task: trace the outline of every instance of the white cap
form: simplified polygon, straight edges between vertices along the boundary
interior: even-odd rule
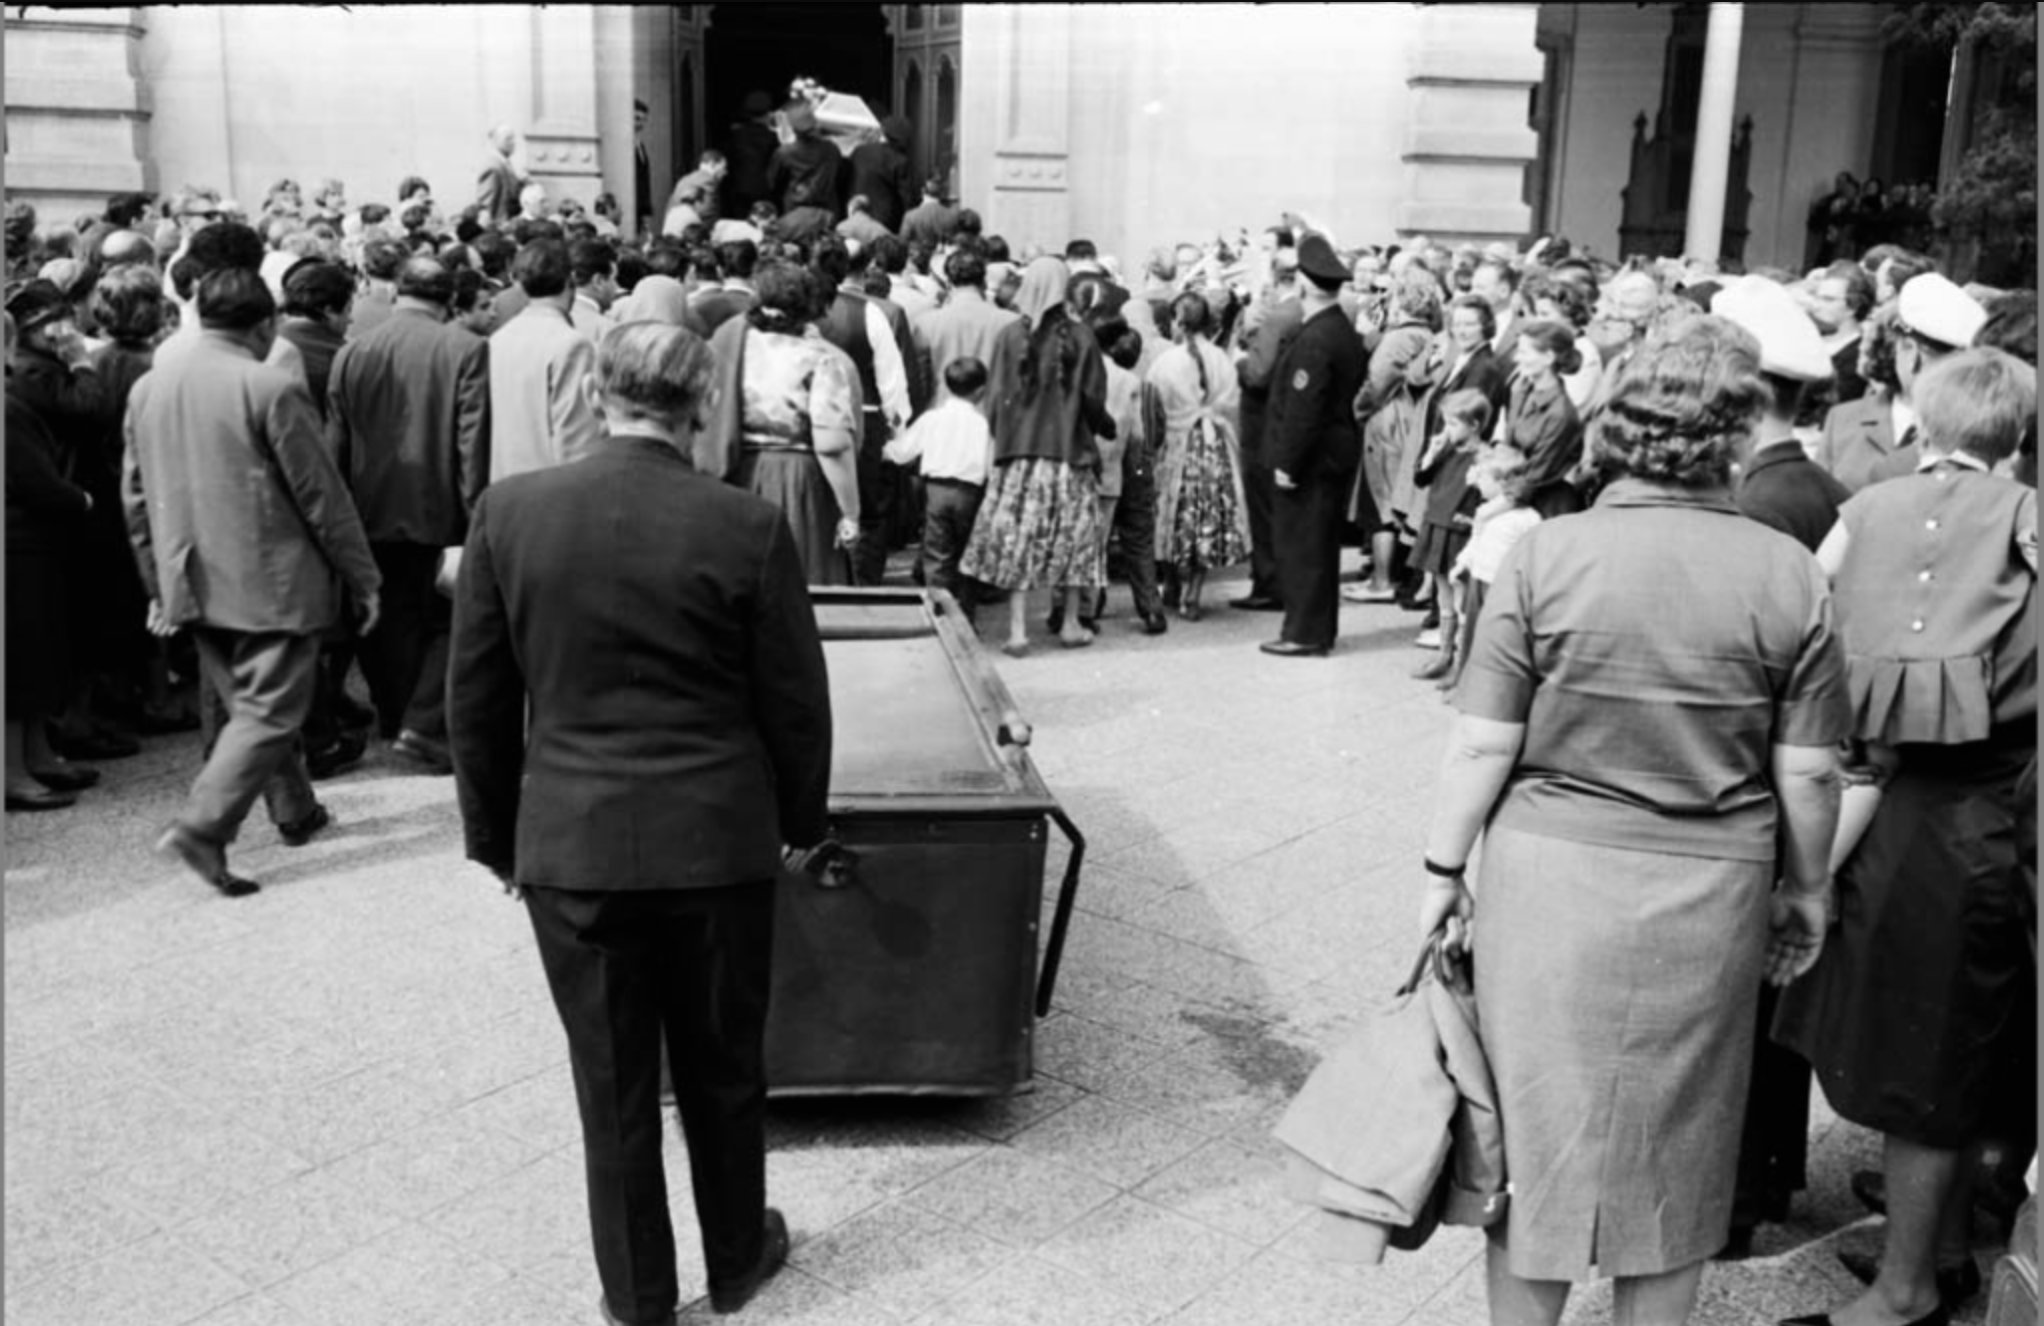
[[[1760,344],[1760,366],[1763,372],[1794,380],[1815,381],[1832,377],[1835,369],[1813,321],[1785,286],[1764,277],[1745,276],[1731,282],[1712,296],[1711,311],[1750,332]]]
[[[1906,329],[1929,339],[1957,348],[1969,348],[1987,319],[1987,312],[1981,304],[1944,276],[1931,272],[1911,278],[1900,290],[1897,305],[1898,318]]]

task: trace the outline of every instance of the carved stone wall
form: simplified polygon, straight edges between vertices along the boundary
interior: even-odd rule
[[[1422,235],[1448,241],[1519,240],[1532,220],[1523,198],[1525,165],[1538,154],[1538,136],[1528,123],[1529,93],[1544,77],[1544,61],[1535,41],[1539,6],[1531,4],[1428,5],[1421,11],[1418,34],[1410,49],[1407,81],[1409,116],[1402,154],[1404,186],[1395,224],[1401,238]]]
[[[26,201],[37,209],[39,230],[69,227],[81,214],[102,212],[110,194],[154,189],[157,184],[145,153],[150,104],[137,72],[136,47],[142,33],[140,13],[132,8],[67,9],[9,6],[5,22],[7,65],[5,84],[6,185],[9,198]]]

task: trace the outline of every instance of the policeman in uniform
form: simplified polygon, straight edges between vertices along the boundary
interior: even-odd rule
[[[1337,633],[1340,536],[1345,506],[1360,459],[1360,437],[1351,406],[1366,374],[1367,358],[1360,336],[1340,306],[1337,295],[1350,276],[1324,235],[1310,232],[1298,244],[1301,326],[1272,373],[1262,450],[1274,484],[1271,521],[1284,619],[1280,639],[1260,645],[1264,653],[1285,657],[1326,656]]]

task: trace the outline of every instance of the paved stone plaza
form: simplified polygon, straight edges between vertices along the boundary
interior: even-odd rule
[[[1268,659],[1254,650],[1276,619],[1220,609],[1155,641],[1135,634],[1119,587],[1098,645],[1080,653],[1049,647],[998,668],[1035,731],[1036,765],[1092,842],[1055,1011],[1036,1031],[1037,1090],[999,1102],[812,1102],[773,1109],[769,1191],[796,1231],[792,1265],[739,1320],[841,1326],[892,1323],[1462,1326],[1484,1321],[1480,1236],[1445,1230],[1422,1252],[1364,1271],[1316,1262],[1303,1210],[1277,1196],[1270,1127],[1326,1042],[1395,987],[1409,964],[1431,785],[1450,712],[1431,685],[1409,680],[1417,618],[1390,607],[1345,607],[1341,648],[1329,661]],[[321,788],[338,824],[305,849],[284,849],[258,810],[233,858],[265,891],[227,902],[151,856],[147,845],[178,805],[198,753],[190,736],[106,767],[107,783],[67,814],[8,817],[5,927],[5,1320],[12,1326],[373,1326],[398,1322],[539,1326],[598,1321],[571,1075],[524,914],[462,856],[451,781],[410,775],[378,758]],[[1819,1102],[1809,1191],[1787,1227],[1763,1227],[1755,1261],[1709,1271],[1699,1322],[1740,1326],[1830,1306],[1853,1287],[1832,1251],[1878,1243],[1846,1188],[1850,1169],[1874,1162],[1877,1140],[1832,1118]],[[670,1127],[669,1167],[690,1317],[707,1318],[680,1140]],[[1608,1321],[1609,1294],[1581,1293],[1570,1321]]]

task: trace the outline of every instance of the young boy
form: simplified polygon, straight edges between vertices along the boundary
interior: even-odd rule
[[[960,561],[972,532],[992,463],[992,439],[982,408],[988,377],[985,364],[969,355],[950,362],[943,373],[949,396],[919,418],[899,437],[883,448],[884,459],[903,467],[919,461],[926,489],[926,512],[920,560],[925,586],[950,592],[970,624],[976,608],[972,582],[960,574]]]

